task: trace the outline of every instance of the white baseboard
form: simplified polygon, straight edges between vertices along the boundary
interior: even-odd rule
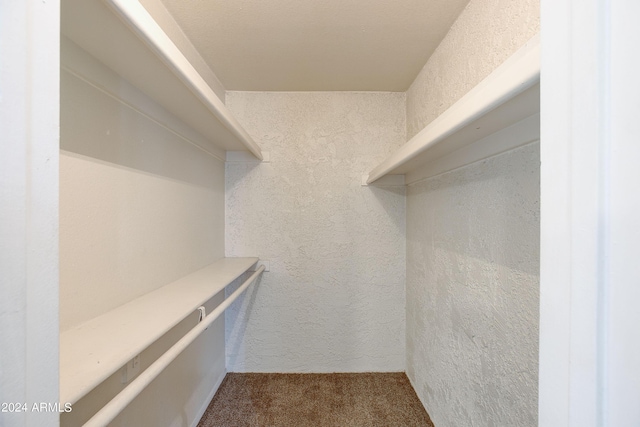
[[[196,414],[196,416],[192,422],[191,427],[197,427],[197,426],[204,414],[215,394],[218,390],[222,382],[226,376],[227,372],[228,371],[224,370],[214,385],[211,391],[205,400],[203,404]]]

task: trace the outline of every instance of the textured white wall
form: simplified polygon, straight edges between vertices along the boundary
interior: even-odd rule
[[[538,32],[540,27],[539,21],[540,7],[539,0],[472,0],[457,19],[446,36],[425,65],[407,92],[407,139],[412,137],[464,95]]]
[[[271,153],[271,163],[257,164],[228,163],[226,167],[226,236],[228,256],[256,255],[271,261],[271,271],[264,274],[261,282],[227,311],[227,369],[231,371],[321,372],[346,371],[404,371],[405,292],[405,203],[404,188],[385,189],[361,186],[361,176],[405,141],[404,93],[275,93],[227,92],[227,105],[239,121],[264,149]]]
[[[537,426],[537,397],[539,274],[539,143],[534,143],[478,163],[408,186],[407,202],[407,373],[436,426]]]
[[[537,398],[539,275],[539,144],[535,144],[411,185],[407,193],[407,373],[435,424],[439,426],[533,426],[537,424]],[[472,88],[539,31],[539,0],[472,0],[460,16],[407,92],[407,138],[413,136]]]
[[[61,74],[61,148],[60,169],[60,317],[63,330],[188,274],[224,256],[224,166],[222,161],[206,154],[188,139],[193,135],[181,133],[187,125],[180,125],[157,105],[77,48],[68,45],[63,42],[63,70]],[[220,319],[190,347],[114,421],[112,425],[182,426],[192,424],[225,372],[224,347],[224,320]],[[79,425],[123,387],[118,372],[75,405],[72,412],[62,417],[62,425]],[[142,353],[141,365],[148,365],[181,336],[174,330]],[[73,55],[83,56],[81,63],[92,62],[94,72],[82,77],[71,68]],[[192,318],[180,324],[181,331],[197,322]],[[136,99],[136,107],[129,105],[122,99]]]

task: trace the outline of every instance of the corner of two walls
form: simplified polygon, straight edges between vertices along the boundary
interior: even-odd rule
[[[404,371],[405,355],[405,189],[361,186],[361,176],[405,142],[404,93],[346,92],[227,92],[227,106],[238,120],[270,156],[270,163],[226,163],[226,256],[257,256],[270,261],[270,272],[264,273],[258,285],[253,287],[226,312],[227,360],[229,372],[331,372]]]
[[[539,31],[539,6],[538,1],[472,0],[406,94],[357,93],[351,92],[293,93],[227,92],[227,105],[243,126],[271,156],[271,163],[226,163],[226,256],[254,255],[271,261],[271,271],[226,313],[227,368],[239,372],[305,372],[406,370],[418,394],[437,425],[536,425],[537,414],[538,269],[539,215],[539,157],[536,143],[408,187],[392,189],[359,187],[358,178],[438,116]],[[400,336],[406,328],[406,342]]]
[[[408,185],[407,193],[407,374],[436,426],[537,426],[539,282],[539,142],[534,142],[506,153]],[[539,31],[539,0],[471,0],[407,92],[407,137],[411,138],[465,94]]]
[[[227,92],[226,105],[263,148],[271,153],[271,163],[227,163],[224,173],[222,162],[196,154],[170,129],[121,103],[116,94],[107,94],[70,75],[76,94],[107,113],[104,119],[67,104],[74,135],[63,134],[61,164],[61,287],[61,305],[69,325],[86,318],[83,307],[122,303],[111,299],[117,286],[128,299],[152,289],[159,276],[168,282],[224,255],[231,256],[258,256],[271,262],[271,270],[226,312],[226,365],[229,371],[333,372],[338,371],[406,371],[436,425],[535,425],[537,401],[538,194],[539,163],[536,144],[407,187],[392,188],[360,187],[360,177],[444,111],[538,31],[539,1],[472,0],[406,93],[287,93]],[[191,359],[207,351],[185,354],[184,404],[156,411],[157,416],[180,423],[197,413],[216,380],[197,368],[211,361]],[[176,391],[163,380],[138,401],[138,412],[151,413],[152,395]],[[154,278],[126,260],[147,259],[149,267],[173,268],[168,272],[146,269]],[[206,347],[220,345],[222,330],[219,326]],[[76,273],[93,262],[100,275]],[[170,165],[201,163],[197,170]],[[133,410],[116,422],[132,421]],[[105,260],[91,259],[91,253],[105,255]]]
[[[540,26],[539,18],[540,12],[539,0],[471,0],[427,62],[406,93],[407,99],[407,139],[411,138],[441,114],[500,65],[531,38],[539,32]]]

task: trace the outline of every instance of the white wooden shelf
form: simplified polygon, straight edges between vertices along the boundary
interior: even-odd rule
[[[114,373],[159,338],[256,263],[259,258],[223,258],[202,269],[70,329],[60,332],[60,401],[73,404]]]
[[[262,157],[260,148],[240,125],[216,94],[144,7],[136,0],[63,0],[61,6],[62,33],[96,58],[200,133],[218,147],[226,151],[248,151],[261,161]]]
[[[386,175],[414,175],[406,180],[407,184],[413,182],[426,173],[415,174],[418,169],[437,165],[437,160],[456,152],[460,152],[471,145],[495,135],[497,140],[504,140],[505,136],[496,134],[510,127],[529,130],[539,117],[540,105],[539,89],[540,69],[540,52],[539,35],[533,38],[486,78],[405,144],[371,171],[366,178],[366,183],[370,184]],[[496,150],[504,150],[526,142],[522,137],[516,137],[512,143],[490,141],[484,144],[478,144],[461,156],[466,164],[496,154]],[[513,130],[512,135],[518,134]]]

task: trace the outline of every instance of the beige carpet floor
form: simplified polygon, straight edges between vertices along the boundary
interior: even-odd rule
[[[296,427],[300,426],[327,427],[393,427],[434,426],[404,373],[296,374],[249,374],[228,373],[197,427]]]

